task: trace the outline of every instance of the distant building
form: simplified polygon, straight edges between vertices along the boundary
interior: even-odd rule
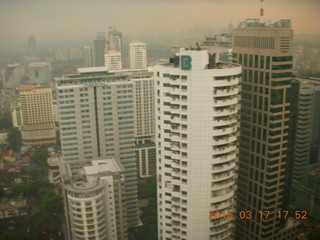
[[[308,167],[313,164],[320,163],[320,114],[319,110],[320,106],[320,79],[314,78],[308,79],[296,79],[299,84],[298,111],[296,131],[294,156],[293,179],[292,186],[293,194],[292,198],[296,197],[295,196],[296,185],[300,183]]]
[[[60,170],[63,183],[63,192],[65,203],[65,211],[67,222],[69,239],[83,239],[88,240],[93,239],[103,239],[118,240],[127,239],[127,226],[126,222],[127,212],[126,202],[124,197],[126,193],[124,187],[125,180],[124,175],[125,170],[119,161],[112,159],[102,159],[100,160],[93,160],[88,164],[81,167],[74,167],[72,163],[64,162],[60,164]]]
[[[118,70],[122,69],[122,65],[121,52],[119,52],[115,50],[106,50],[105,53],[104,57],[105,59],[105,67],[109,70]]]
[[[56,49],[55,52],[55,59],[58,60],[67,61],[69,58],[68,53],[66,49]]]
[[[89,45],[84,47],[84,54],[85,66],[88,67],[93,67],[94,65],[94,57],[93,46],[91,45]]]
[[[147,67],[147,53],[146,44],[142,42],[138,41],[134,41],[130,43],[129,55],[130,61],[130,68],[133,69],[142,69]]]
[[[29,65],[29,83],[34,84],[46,84],[51,83],[52,79],[51,72],[51,67],[49,63],[45,62],[34,62]]]
[[[109,27],[108,38],[107,50],[114,50],[121,53],[122,51],[122,36],[121,32],[117,31],[114,27]]]
[[[30,37],[29,35],[28,46],[28,56],[32,58],[37,56],[37,53],[36,42],[35,38],[32,34]]]
[[[303,175],[301,180],[296,184],[296,195],[294,203],[295,209],[307,212],[307,218],[312,218],[320,222],[320,165],[316,164],[308,167]]]
[[[21,64],[8,64],[6,68],[1,70],[2,83],[2,87],[6,89],[13,89],[20,85],[26,73],[26,67]]]
[[[94,65],[95,67],[104,66],[105,62],[104,59],[104,55],[106,43],[106,41],[105,37],[103,33],[99,33],[95,40],[94,39],[93,45],[94,61]]]
[[[38,145],[42,144],[55,143],[56,139],[54,116],[53,112],[52,95],[52,89],[48,87],[41,87],[38,85],[27,85],[18,87],[19,93],[19,100],[22,119],[22,126],[21,131],[22,139],[22,143],[26,145]]]
[[[230,48],[232,47],[232,34],[230,33],[223,33],[219,35],[215,35],[211,37],[206,37],[203,43],[202,42],[202,47],[211,46],[219,47]]]
[[[68,50],[69,60],[82,59],[83,59],[83,52],[81,48],[71,48],[69,49]]]

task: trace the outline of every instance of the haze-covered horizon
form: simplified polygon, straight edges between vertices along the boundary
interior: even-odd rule
[[[82,44],[90,44],[98,32],[106,32],[110,26],[114,26],[128,38],[140,38],[147,37],[156,39],[160,36],[177,38],[177,36],[185,34],[182,38],[204,37],[202,36],[187,36],[194,33],[194,29],[198,28],[203,36],[212,32],[220,32],[230,24],[236,26],[246,18],[259,18],[260,0],[254,0],[145,0],[54,0],[0,0],[0,53],[7,52],[11,49],[26,49],[29,35],[34,35],[36,39],[38,48],[50,47],[57,47],[63,44],[75,43]],[[265,18],[274,21],[281,19],[292,19],[294,34],[320,34],[320,17],[318,13],[320,9],[320,0],[264,0]]]

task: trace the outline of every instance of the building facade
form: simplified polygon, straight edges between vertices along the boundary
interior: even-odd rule
[[[122,33],[116,30],[115,27],[109,27],[108,37],[108,41],[107,50],[113,50],[117,52],[122,52]]]
[[[241,69],[240,65],[219,62],[216,54],[211,54],[206,50],[196,49],[192,50],[182,49],[178,55],[171,59],[169,64],[155,66],[154,71],[155,76],[156,120],[157,172],[158,208],[158,233],[159,239],[195,239],[199,240],[206,239],[232,239],[233,220],[228,218],[218,218],[210,217],[210,211],[234,211],[234,203],[236,167],[238,151],[238,132],[239,88]]]
[[[136,155],[138,174],[140,178],[146,177],[155,176],[156,170],[155,128],[155,113],[154,82],[154,78],[152,73],[145,73],[145,76],[142,78],[136,78],[131,80],[134,84],[135,105],[136,115],[136,144],[135,148],[136,150]]]
[[[26,85],[18,87],[19,93],[19,103],[22,119],[22,125],[21,129],[22,143],[26,145],[37,145],[53,143],[56,141],[55,124],[53,111],[52,96],[52,89],[48,87],[41,87],[38,85]]]
[[[147,67],[147,55],[146,44],[142,42],[138,41],[134,41],[130,43],[129,55],[130,61],[130,68],[133,69],[142,69]]]
[[[93,67],[94,65],[94,54],[93,47],[92,45],[88,45],[84,47],[84,54],[85,66],[88,67]]]
[[[118,70],[122,69],[122,63],[121,52],[120,52],[113,50],[106,50],[105,53],[104,57],[105,59],[105,67],[109,70]]]
[[[92,159],[107,158],[118,158],[125,169],[125,186],[128,210],[127,215],[128,227],[136,226],[138,222],[137,191],[137,187],[136,144],[136,124],[137,114],[135,101],[136,97],[135,90],[136,86],[135,81],[152,81],[152,73],[145,71],[135,71],[129,70],[109,71],[104,67],[90,68],[78,69],[78,74],[56,78],[58,103],[58,110],[62,151],[63,157],[65,161],[70,161],[81,159],[88,161]],[[139,102],[139,106],[146,106],[144,102]],[[147,105],[152,105],[150,101]],[[140,114],[140,118],[145,118]]]
[[[320,79],[313,78],[315,79],[295,79],[299,84],[298,111],[296,133],[295,141],[294,160],[293,175],[292,190],[292,200],[295,196],[295,191],[296,185],[300,183],[308,167],[313,164],[320,163],[320,125],[318,124],[320,121],[319,105],[320,99]]]
[[[106,40],[104,34],[105,33],[99,33],[95,40],[94,38],[93,44],[93,48],[94,64],[95,67],[104,66],[105,61],[104,60],[104,55],[106,44]]]
[[[124,169],[120,162],[113,159],[102,159],[100,160],[94,160],[89,164],[81,166],[76,166],[71,162],[64,162],[60,164],[60,170],[62,178],[63,194],[65,202],[65,210],[67,222],[69,239],[80,240],[85,240],[96,239],[103,240],[107,239],[114,240],[122,240],[127,239],[126,208],[126,203],[124,199]]]
[[[51,67],[49,63],[45,62],[34,62],[36,63],[31,63],[29,66],[29,83],[34,84],[46,84],[51,83],[52,79],[51,74]]]
[[[18,102],[16,103],[11,105],[11,112],[12,124],[14,128],[19,128],[17,129],[21,130],[22,124],[22,117],[20,103]]]
[[[308,166],[305,170],[300,182],[296,183],[295,188],[296,192],[295,194],[296,196],[294,202],[295,209],[300,210],[304,214],[305,212],[309,219],[310,218],[315,220],[320,221],[320,183],[319,185],[320,179],[320,163]]]
[[[251,215],[242,220],[240,218],[236,220],[235,239],[295,239],[294,224],[289,226],[287,219],[279,217],[276,211],[289,210],[290,174],[293,156],[291,142],[294,137],[290,134],[292,107],[292,49],[293,33],[290,20],[284,20],[271,24],[262,23],[257,19],[249,19],[233,30],[233,61],[242,65],[243,69],[241,88],[240,147],[238,178],[237,205],[236,212],[247,211],[246,213]]]

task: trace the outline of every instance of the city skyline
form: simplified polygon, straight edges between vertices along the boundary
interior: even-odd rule
[[[104,1],[98,0],[91,2],[81,0],[76,2],[75,1],[57,2],[33,0],[25,2],[15,0],[13,1],[0,1],[0,19],[2,23],[0,27],[0,52],[13,47],[26,47],[25,42],[29,35],[34,35],[39,43],[39,47],[45,43],[67,41],[87,41],[93,39],[97,32],[107,31],[108,26],[112,25],[127,35],[133,35],[151,33],[183,32],[196,26],[218,30],[225,28],[230,24],[236,26],[246,18],[254,18],[259,16],[260,1],[256,0],[234,1],[213,0],[209,1],[178,0],[174,1],[153,1],[137,0],[133,5],[131,1]],[[283,1],[268,0],[264,1],[265,19],[291,19],[296,34],[320,34],[320,28],[316,25],[320,20],[316,10],[320,9],[320,2],[315,0],[299,1],[301,0]],[[230,12],[226,15],[222,13]]]
[[[0,206],[0,239],[69,239],[90,240],[95,239],[140,240],[244,240],[248,239],[271,240],[295,240],[320,239],[320,142],[320,112],[316,111],[320,96],[320,28],[316,25],[319,21],[320,0],[197,0],[120,0],[69,0],[65,1],[35,0],[0,0],[0,177],[0,200],[7,203]],[[56,48],[68,42],[73,47]],[[19,217],[19,221],[10,221],[13,216]],[[24,201],[26,211],[21,208]]]

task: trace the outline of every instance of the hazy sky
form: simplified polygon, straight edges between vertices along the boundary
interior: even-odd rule
[[[196,25],[216,29],[225,27],[230,23],[237,26],[239,22],[246,18],[259,17],[260,0],[255,0],[0,0],[0,50],[19,42],[25,45],[29,35],[35,35],[37,41],[50,41],[92,40],[98,32],[106,31],[109,26],[116,26],[123,34],[161,32],[177,32],[192,28]],[[320,13],[320,0],[264,0],[265,17],[273,20],[284,19],[292,19],[295,33],[310,33],[320,34]]]

